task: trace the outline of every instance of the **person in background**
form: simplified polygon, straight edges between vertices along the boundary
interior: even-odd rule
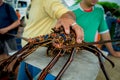
[[[76,17],[76,21],[78,25],[82,27],[84,31],[84,41],[89,42],[93,42],[95,41],[96,33],[98,32],[101,36],[102,40],[108,40],[112,39],[110,37],[109,31],[105,18],[104,13],[105,15],[103,7],[97,4],[95,4],[99,1],[97,0],[81,0],[80,3],[74,5],[68,8],[74,13]],[[88,61],[88,64],[82,65],[82,67],[79,67],[79,69],[81,72],[82,73],[83,71],[83,74],[79,74],[76,76],[80,76],[80,79],[78,80],[95,80],[97,76],[97,74],[99,71],[99,66],[95,66],[99,64],[97,57],[94,55],[92,55],[93,53],[87,51],[83,51],[83,53],[80,53],[81,56],[85,58],[85,59],[82,60],[84,61]],[[120,52],[114,50],[111,43],[107,43],[105,44],[109,51],[110,51],[111,55],[115,57],[119,57],[120,59]],[[89,67],[86,72],[86,68],[85,66]],[[104,51],[104,54],[105,55],[108,55],[106,54],[105,53]],[[92,70],[93,68],[94,66],[94,70]]]
[[[8,4],[4,2],[2,1],[4,0],[0,0],[0,13],[1,11],[0,18],[0,42],[3,44],[0,44],[1,45],[2,45],[3,52],[0,53],[0,59],[3,59],[9,56],[8,47],[12,50],[15,51],[17,50],[17,47],[15,37],[14,37],[10,35],[8,35],[8,33],[11,34],[16,34],[17,32],[17,28],[20,23],[20,22],[13,8],[13,7]]]
[[[111,39],[115,39],[114,34],[115,33],[116,33],[116,29],[115,29],[117,25],[117,21],[118,21],[116,17],[114,17],[110,11],[107,11],[106,14],[105,18],[107,23],[107,24],[110,34]],[[102,50],[106,51],[110,54],[109,50],[107,49],[105,45],[102,45],[101,48]],[[115,46],[114,42],[113,45],[114,43],[113,47],[116,51],[118,49],[117,46]],[[118,31],[118,30],[117,29],[117,31]],[[117,34],[115,34],[115,35],[116,35]]]
[[[106,12],[106,18],[105,16],[107,24],[110,34],[111,39],[113,39],[113,35],[115,30],[115,27],[117,22],[117,18],[113,15],[111,15],[113,14],[109,11]]]
[[[118,40],[116,39],[120,39],[120,17],[118,17],[117,22],[115,27],[115,31],[113,37],[113,39]],[[119,46],[117,42],[116,42],[112,44],[114,45],[113,46],[116,51],[120,51],[120,43]]]
[[[117,20],[117,18],[113,17],[112,13],[109,11],[106,12],[106,18],[105,16],[108,27],[108,29],[111,30],[112,25],[115,24],[116,24]]]
[[[109,34],[109,30],[107,25],[106,23],[106,19],[104,17],[104,8],[103,10],[102,6],[95,4],[99,1],[97,0],[83,0],[79,3],[81,4],[74,5],[71,7],[70,8],[74,13],[76,17],[76,21],[78,25],[79,25],[83,28],[85,37],[84,38],[85,41],[89,42],[93,42],[95,38],[96,32],[98,31],[101,35],[102,40],[109,40],[111,39]],[[107,43],[104,45],[106,45],[108,49],[114,57],[120,57],[120,52],[117,52],[113,50],[111,43]],[[85,20],[83,20],[85,16],[87,16]],[[99,12],[99,17],[98,15]],[[91,31],[92,29],[92,33]]]

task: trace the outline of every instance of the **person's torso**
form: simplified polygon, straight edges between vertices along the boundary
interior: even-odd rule
[[[33,0],[31,4],[31,7],[29,13],[29,19],[27,20],[27,24],[25,28],[24,35],[26,37],[35,37],[41,35],[47,34],[51,32],[52,29],[50,28],[53,28],[55,25],[58,17],[62,14],[66,12],[67,10],[60,6],[62,5],[58,2],[60,0],[51,0],[53,1],[49,0]],[[56,6],[56,7],[53,6],[57,5]]]
[[[0,29],[7,27],[12,24],[12,23],[18,19],[14,10],[9,4],[5,3],[3,3],[0,7],[0,13],[1,11],[0,16]],[[17,28],[11,30],[7,33],[16,34],[17,32]],[[6,38],[11,38],[14,36],[0,35],[1,36],[5,37]]]
[[[117,20],[117,19],[111,16],[106,16],[106,21],[109,29],[111,29],[112,25],[115,24],[116,24]]]
[[[103,12],[100,7],[97,6],[99,5],[94,6],[92,11],[90,12],[86,12],[82,10],[79,4],[77,5],[76,5],[70,8],[74,13],[76,17],[76,21],[78,25],[79,25],[83,28],[84,32],[84,40],[88,42],[92,42],[95,40],[95,36],[98,29],[99,30],[100,25],[103,17]]]
[[[3,5],[0,6],[0,13],[1,11],[0,18],[0,28],[2,28],[6,27],[12,23],[11,19],[10,19],[8,14],[10,13],[7,13],[7,11],[6,4],[4,2]]]
[[[115,27],[115,32],[113,38],[114,39],[120,39],[120,23],[117,23]]]

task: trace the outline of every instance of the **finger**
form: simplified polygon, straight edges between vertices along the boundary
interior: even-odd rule
[[[63,27],[66,34],[70,34],[70,25],[65,23],[61,23]]]
[[[82,28],[77,25],[73,25],[75,26],[71,28],[75,31],[76,35],[76,39],[77,43],[81,43],[84,39],[84,32]]]
[[[56,30],[57,29],[61,27],[61,21],[60,20],[58,21],[57,22],[55,26]]]

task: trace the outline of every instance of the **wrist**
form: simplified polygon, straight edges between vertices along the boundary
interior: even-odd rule
[[[76,19],[75,14],[74,16],[73,12],[69,11],[68,12],[62,15],[61,18],[66,18],[69,19],[67,18],[72,19],[75,21]]]

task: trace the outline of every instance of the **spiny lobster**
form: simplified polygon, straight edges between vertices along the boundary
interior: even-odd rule
[[[70,54],[69,58],[66,63],[65,63],[63,67],[58,74],[55,80],[60,80],[61,77],[66,70],[69,66],[73,59],[73,55],[79,51],[85,49],[83,50],[87,50],[91,52],[97,56],[100,64],[100,66],[106,78],[106,80],[109,80],[109,78],[105,70],[103,63],[101,59],[101,55],[103,57],[111,63],[112,67],[114,67],[114,63],[106,57],[103,54],[96,46],[93,45],[96,44],[103,44],[109,42],[119,42],[120,40],[109,40],[101,42],[102,41],[96,42],[89,42],[89,43],[84,41],[81,43],[76,43],[75,38],[76,35],[75,34],[73,30],[71,28],[71,33],[69,34],[65,34],[65,33],[62,27],[58,29],[54,28],[53,27],[53,32],[51,32],[51,34],[44,35],[29,39],[26,39],[28,42],[23,48],[8,58],[1,61],[0,62],[0,73],[8,73],[12,71],[13,72],[15,71],[17,67],[20,63],[22,61],[29,55],[33,53],[38,47],[43,47],[41,46],[48,47],[47,51],[47,55],[50,56],[54,56],[50,63],[44,68],[38,78],[38,80],[44,80],[46,76],[61,56],[64,56],[64,54]],[[32,80],[32,78],[29,73],[30,72],[26,71],[30,80]],[[12,69],[9,70],[9,65],[12,65]]]

